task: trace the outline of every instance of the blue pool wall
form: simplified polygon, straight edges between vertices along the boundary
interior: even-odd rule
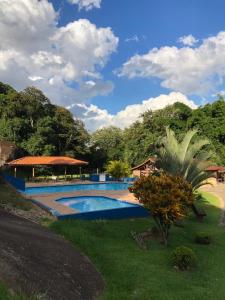
[[[134,206],[129,207],[112,209],[102,210],[87,212],[77,213],[65,215],[61,215],[57,213],[54,215],[60,220],[76,219],[85,220],[109,219],[113,220],[114,219],[121,219],[132,218],[143,217],[147,217],[150,215],[148,211],[143,207],[141,205],[130,203]],[[120,200],[119,200],[107,197],[104,197],[104,198],[116,201],[122,201]],[[66,198],[63,198],[55,200],[58,201]],[[75,197],[70,197],[66,199],[73,198]],[[93,198],[95,197],[93,196],[89,196]],[[128,203],[124,201],[123,201],[121,202]]]
[[[115,209],[98,211],[84,213],[80,213],[65,215],[60,215],[56,217],[60,220],[76,219],[85,220],[110,219],[113,220],[119,219],[147,217],[149,216],[149,214],[144,208],[140,206],[141,207],[131,207]]]
[[[15,188],[18,190],[23,191],[25,191],[25,181],[23,179],[19,179],[11,175],[5,174],[3,174],[4,179]]]
[[[90,181],[97,182],[99,182],[100,175],[98,174],[91,174],[90,177]],[[137,179],[134,177],[126,177],[122,179],[121,182],[133,182]],[[108,182],[113,181],[117,181],[117,179],[112,177],[108,174],[106,174],[106,181]]]

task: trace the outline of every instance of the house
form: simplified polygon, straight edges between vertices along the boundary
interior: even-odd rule
[[[156,157],[149,157],[148,159],[141,164],[136,166],[131,169],[132,173],[132,175],[136,177],[140,177],[142,175],[147,175],[157,170],[156,165],[155,167],[156,161]]]
[[[6,141],[0,141],[0,166],[3,166],[7,160],[13,158],[14,156],[14,152],[15,154],[16,147],[13,143]]]
[[[205,170],[208,172],[214,173],[213,174],[215,178],[216,178],[218,182],[225,182],[225,167],[223,166],[210,166]]]

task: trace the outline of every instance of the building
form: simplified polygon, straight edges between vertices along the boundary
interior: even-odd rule
[[[205,170],[208,172],[214,173],[213,174],[215,178],[216,178],[218,182],[225,182],[225,167],[223,166],[210,166]]]
[[[14,156],[14,152],[15,154],[16,147],[13,143],[6,141],[0,141],[0,166],[3,166],[8,159],[12,159]]]
[[[148,159],[141,164],[136,166],[131,169],[132,173],[132,175],[136,177],[140,177],[142,175],[147,175],[157,170],[156,165],[155,167],[156,161],[156,157],[149,157]]]

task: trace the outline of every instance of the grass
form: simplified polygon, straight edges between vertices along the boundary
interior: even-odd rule
[[[39,296],[29,297],[29,298],[21,294],[17,294],[17,295],[11,290],[7,289],[1,282],[0,285],[0,300],[40,300],[45,298],[41,297],[41,295]]]
[[[189,299],[187,300],[210,299],[219,300],[225,298],[225,261],[224,256],[225,242],[224,227],[218,226],[220,214],[219,204],[218,199],[208,193],[203,193],[204,199],[201,204],[207,212],[207,216],[203,223],[197,223],[195,219],[192,215],[184,222],[185,228],[175,227],[172,228],[168,249],[156,242],[151,242],[149,251],[140,250],[137,245],[131,237],[130,232],[132,230],[140,232],[148,228],[153,225],[152,219],[139,219],[115,221],[65,221],[55,222],[50,225],[51,229],[60,234],[70,241],[91,259],[104,278],[106,283],[106,289],[100,300],[172,300]],[[170,261],[172,250],[178,246],[184,246],[191,247],[195,252],[198,259],[198,265],[196,271],[180,272],[172,267]],[[200,231],[208,232],[212,237],[213,243],[207,246],[194,243],[195,234]]]
[[[3,181],[0,176],[0,207],[5,208],[17,208],[23,210],[30,210],[32,207],[32,203],[26,199],[21,196],[17,191],[4,181]]]

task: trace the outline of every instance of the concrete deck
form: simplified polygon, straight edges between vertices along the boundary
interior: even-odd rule
[[[139,202],[135,199],[134,195],[127,190],[116,190],[108,191],[110,190],[104,191],[91,190],[89,191],[76,191],[65,193],[66,192],[60,193],[49,194],[33,195],[27,195],[26,197],[30,199],[32,199],[36,201],[42,205],[46,206],[58,212],[62,215],[64,215],[78,213],[78,211],[67,206],[63,205],[56,201],[55,200],[62,198],[72,197],[85,196],[101,196],[113,198],[118,200],[125,201],[137,204]]]

